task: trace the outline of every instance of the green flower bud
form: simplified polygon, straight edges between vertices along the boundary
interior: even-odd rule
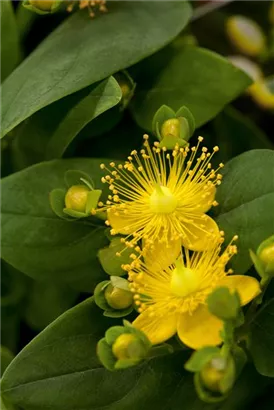
[[[174,136],[175,138],[179,138],[180,136],[180,123],[179,119],[175,118],[171,119],[169,119],[164,122],[161,128],[161,134],[162,138],[164,138],[170,135]]]
[[[69,188],[66,194],[65,199],[65,205],[67,209],[69,209],[80,212],[85,212],[87,202],[88,194],[90,190],[87,186],[81,185],[74,185]]]
[[[111,308],[120,310],[121,309],[125,309],[131,306],[133,301],[133,297],[131,292],[120,288],[115,287],[111,284],[109,284],[106,289],[104,295],[106,300],[108,304]]]
[[[270,245],[272,246],[269,246],[262,250],[262,251],[259,256],[260,256],[261,261],[266,265],[267,265],[274,262],[274,244]]]
[[[38,9],[44,11],[51,11],[52,6],[57,2],[54,0],[29,0],[29,4]]]
[[[225,358],[221,356],[216,356],[209,361],[203,368],[200,373],[200,377],[201,381],[206,388],[211,392],[224,394],[232,387],[235,379],[235,366],[232,357]]]
[[[135,335],[131,333],[126,333],[119,336],[114,343],[112,347],[112,351],[115,357],[119,360],[131,359],[135,360],[139,360],[146,356],[146,350],[141,340]]]
[[[259,259],[266,273],[274,273],[274,235],[262,242],[257,251],[257,256]]]

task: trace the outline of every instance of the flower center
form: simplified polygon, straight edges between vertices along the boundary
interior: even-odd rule
[[[173,270],[170,285],[171,292],[175,295],[181,297],[185,297],[192,293],[198,291],[200,286],[199,279],[195,271],[191,269],[184,266],[182,261],[179,260],[175,262],[176,268]]]
[[[171,213],[175,210],[177,205],[177,201],[176,197],[172,194],[169,188],[163,186],[157,185],[156,184],[155,188],[150,197],[150,210],[154,213]]]

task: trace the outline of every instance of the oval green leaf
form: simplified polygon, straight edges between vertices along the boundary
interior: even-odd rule
[[[191,14],[191,8],[185,0],[177,2],[108,2],[108,13],[98,15],[93,21],[85,10],[76,13],[68,18],[51,34],[37,48],[12,74],[3,86],[2,95],[3,100],[2,113],[2,134],[4,135],[24,120],[40,109],[64,97],[103,79],[116,72],[132,65],[153,53],[167,44],[186,26]]]
[[[139,126],[147,130],[151,130],[154,115],[161,105],[165,104],[171,107],[175,111],[184,105],[190,110],[194,117],[197,128],[211,119],[222,110],[225,105],[237,97],[251,82],[248,76],[240,70],[236,68],[224,58],[213,52],[200,48],[191,46],[185,47],[168,57],[168,52],[163,51],[163,55],[162,59],[168,59],[157,77],[157,79],[153,78],[153,83],[148,86],[146,76],[143,76],[146,82],[142,84],[142,77],[138,83],[132,107],[132,113]],[[154,62],[157,67],[157,59],[161,60],[160,52]]]
[[[138,366],[121,371],[111,372],[102,367],[95,354],[97,342],[104,336],[105,331],[114,322],[101,315],[101,310],[93,303],[92,299],[88,299],[62,315],[29,343],[7,368],[2,381],[2,392],[4,399],[8,402],[19,406],[27,410],[42,410],[46,408],[57,410],[100,410],[104,409],[111,410],[150,410],[154,408],[161,410],[181,410],[183,404],[186,409],[201,410],[233,410],[249,408],[254,398],[258,396],[269,383],[269,379],[261,378],[252,368],[248,368],[243,377],[236,385],[229,398],[225,403],[216,407],[207,405],[198,400],[193,384],[192,375],[183,371],[183,364],[186,360],[186,354],[181,352],[156,358]],[[256,383],[256,389],[250,387]]]
[[[225,233],[226,242],[229,242],[233,235],[238,234],[239,238],[237,242],[238,254],[233,257],[231,262],[236,274],[244,273],[253,265],[249,255],[249,249],[256,250],[260,243],[271,235],[274,231],[273,208],[274,210],[274,180],[273,175],[274,151],[262,149],[263,150],[251,150],[233,159],[224,167],[222,184],[217,188],[217,200],[220,205],[214,209],[217,216],[216,221],[220,227]]]

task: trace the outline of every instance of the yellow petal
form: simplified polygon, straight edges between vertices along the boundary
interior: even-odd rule
[[[198,251],[203,251],[211,249],[216,246],[216,242],[220,236],[219,228],[214,220],[207,215],[203,214],[202,215],[194,218],[189,222],[185,224],[185,229],[186,237],[182,241],[182,245],[187,248],[191,250]]]
[[[182,314],[179,316],[177,329],[178,335],[181,341],[188,346],[194,349],[198,349],[208,345],[217,345],[221,343],[220,332],[223,326],[222,321],[217,318],[210,313],[205,305],[200,305],[191,315],[187,312]]]
[[[175,240],[171,240],[168,242],[168,246],[164,243],[160,242],[158,238],[153,244],[151,248],[147,249],[145,255],[145,263],[148,269],[154,270],[161,269],[165,269],[176,261],[181,251],[181,239]],[[143,250],[145,244],[143,241]]]
[[[150,311],[146,310],[138,316],[136,320],[132,324],[137,328],[144,332],[152,344],[158,344],[163,342],[167,340],[173,336],[176,332],[177,324],[177,317],[175,314],[162,316],[157,318],[157,311],[155,312],[155,316],[150,317]]]
[[[216,193],[216,188],[213,184],[210,186],[206,187],[206,190],[200,195],[200,199],[198,201],[198,211],[206,213],[212,206],[212,204],[214,201]]]
[[[237,290],[240,296],[241,304],[244,305],[248,303],[258,295],[261,291],[259,283],[255,278],[249,276],[239,275],[228,275],[218,284],[221,286],[225,286],[232,290]]]
[[[118,211],[115,209],[111,208],[108,210],[107,217],[109,222],[112,228],[118,233],[122,234],[127,235],[133,232],[134,231],[129,231],[131,230],[126,228],[129,227],[132,225],[132,220],[129,216],[128,214],[124,214],[122,211]]]

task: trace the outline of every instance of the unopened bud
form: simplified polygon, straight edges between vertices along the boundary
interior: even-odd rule
[[[133,359],[138,359],[142,357],[143,357],[143,350],[142,345],[137,336],[133,334],[127,333],[118,336],[112,347],[112,351],[114,355],[118,360]]]
[[[57,2],[54,0],[29,0],[29,4],[38,9],[44,11],[51,11],[52,6]]]
[[[167,120],[166,120],[163,124],[161,128],[161,134],[162,138],[164,138],[170,135],[174,137],[179,138],[180,136],[180,123],[179,119],[175,118]]]
[[[262,242],[257,251],[257,256],[262,264],[264,269],[266,273],[274,273],[274,235]]]
[[[227,21],[227,34],[233,44],[238,50],[247,55],[252,56],[256,56],[262,53],[265,49],[265,37],[263,32],[259,25],[254,21],[244,16],[238,15],[230,17]]]
[[[269,263],[274,263],[274,244],[272,244],[272,245],[263,249],[259,256],[260,256],[261,261],[266,265],[271,264]]]
[[[72,210],[81,212],[85,212],[86,208],[88,194],[90,190],[87,186],[81,185],[75,185],[71,187],[70,187],[67,192],[65,198],[65,205],[67,209],[71,209]]]
[[[109,284],[106,289],[104,295],[107,302],[110,307],[114,309],[120,310],[125,309],[131,306],[133,301],[133,297],[131,292],[117,287],[115,287],[111,284]]]

